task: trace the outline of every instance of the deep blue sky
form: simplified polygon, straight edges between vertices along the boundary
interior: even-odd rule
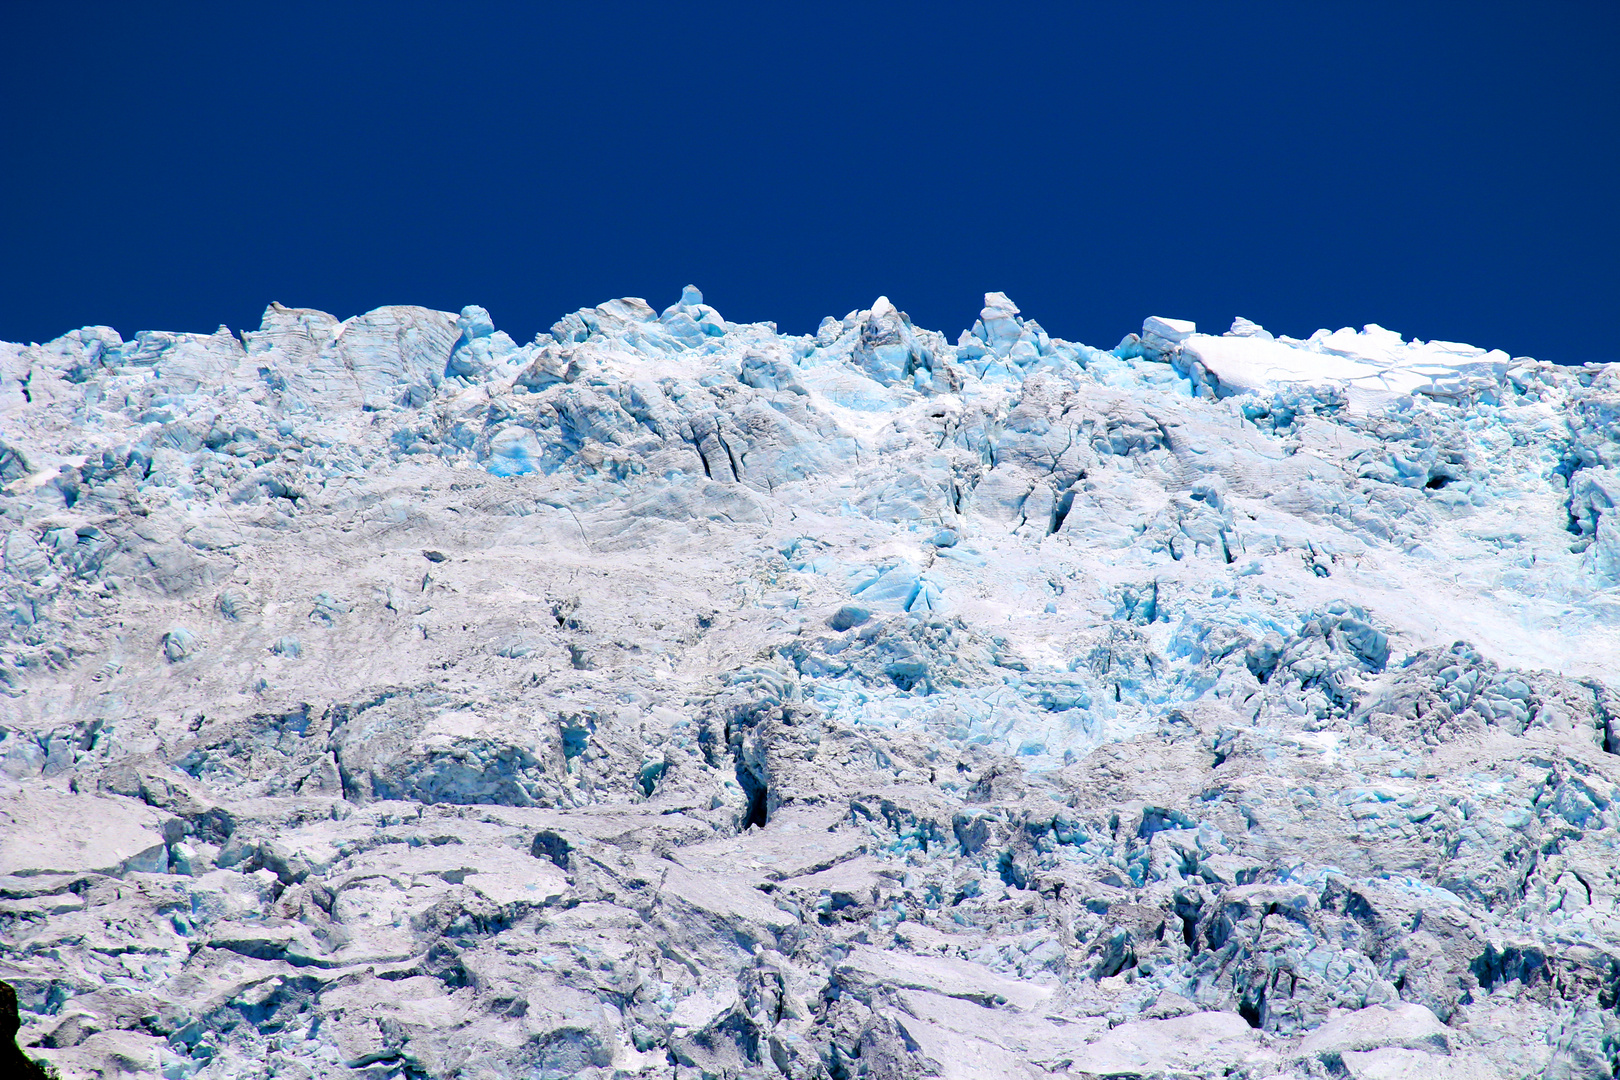
[[[1561,361],[1620,358],[1620,4],[837,4],[129,4],[7,2],[0,16],[0,340],[43,340],[88,322],[121,330],[253,328],[268,300],[351,315],[385,303],[488,306],[499,326],[524,341],[570,309],[627,294],[664,306],[691,280],[731,320],[771,319],[798,333],[886,293],[919,323],[954,334],[974,319],[984,290],[1003,289],[1054,334],[1108,347],[1150,313],[1189,318],[1218,331],[1239,313],[1287,334],[1375,321],[1411,336],[1460,340]]]

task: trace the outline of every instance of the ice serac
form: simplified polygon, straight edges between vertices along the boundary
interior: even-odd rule
[[[726,319],[691,285],[665,308],[628,296],[577,311],[521,344],[484,308],[387,307],[351,319],[272,303],[257,330],[206,334],[81,328],[45,344],[0,344],[0,975],[20,995],[23,1046],[67,1076],[394,1077],[1611,1077],[1620,1051],[1620,366],[1571,368],[1367,326],[1291,338],[1239,317],[1224,335],[1156,315],[1107,352],[1056,338],[1001,292],[952,340],[881,297],[802,336]]]

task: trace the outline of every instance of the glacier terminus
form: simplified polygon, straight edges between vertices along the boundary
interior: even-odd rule
[[[0,973],[17,992],[23,1051],[71,1078],[756,1078],[1075,1077],[1596,1080],[1620,1064],[1620,364],[1567,366],[1365,326],[1291,339],[1239,317],[1225,333],[1158,316],[1108,351],[1056,339],[999,292],[955,340],[915,325],[885,297],[803,336],[728,321],[691,286],[663,311],[631,297],[580,310],[521,345],[479,308],[386,307],[349,319],[272,303],[257,330],[206,334],[81,328],[45,344],[0,344]]]

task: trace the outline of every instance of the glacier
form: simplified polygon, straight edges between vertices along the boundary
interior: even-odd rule
[[[522,345],[480,308],[385,307],[351,319],[272,303],[257,330],[206,334],[81,328],[45,344],[0,344],[0,979],[17,990],[22,1048],[68,1077],[791,1077],[1611,1077],[1620,1064],[1620,365],[1567,366],[1365,326],[1291,339],[1239,317],[1224,334],[1157,316],[1107,351],[1055,338],[998,292],[954,342],[880,299],[801,336],[727,320],[690,285],[663,311],[633,297],[574,312]]]

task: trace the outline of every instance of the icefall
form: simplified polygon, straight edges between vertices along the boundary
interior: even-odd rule
[[[19,990],[25,1049],[70,1075],[224,1077],[1612,1076],[1620,1053],[1620,692],[1620,365],[1572,368],[1366,326],[1289,339],[1240,317],[1220,336],[1159,316],[1108,351],[1056,339],[998,292],[954,342],[881,299],[802,336],[726,320],[691,286],[663,311],[633,297],[574,312],[525,345],[498,330],[486,309],[383,308],[349,319],[272,303],[257,331],[193,334],[84,328],[42,345],[0,345],[0,977]]]

